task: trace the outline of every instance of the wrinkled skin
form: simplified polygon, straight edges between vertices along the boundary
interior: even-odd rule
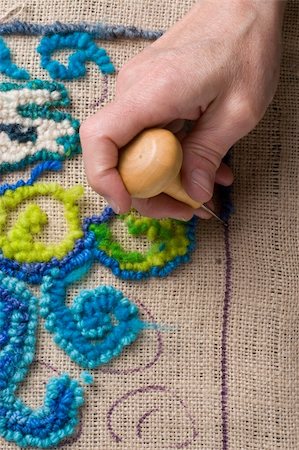
[[[176,133],[182,143],[184,154],[182,170],[182,183],[191,197],[199,202],[209,202],[212,198],[215,184],[230,185],[233,180],[232,171],[221,161],[229,148],[253,129],[263,116],[274,95],[279,77],[280,43],[284,2],[280,0],[203,0],[195,4],[187,15],[160,38],[124,65],[118,74],[115,100],[90,117],[82,124],[80,132],[84,162],[88,182],[95,191],[104,196],[117,213],[124,213],[133,205],[141,214],[158,218],[167,216],[185,220],[189,219],[194,212],[191,208],[163,194],[147,200],[131,199],[122,182],[117,169],[119,149],[144,129],[156,126],[166,127]],[[185,120],[194,121],[192,131],[187,134],[184,126]],[[194,214],[204,218],[210,216],[199,208]]]

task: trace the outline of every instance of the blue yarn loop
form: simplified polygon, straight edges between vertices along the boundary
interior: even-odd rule
[[[83,383],[87,385],[91,385],[92,384],[94,380],[92,375],[90,373],[86,372],[82,372],[80,375],[81,378]]]
[[[157,40],[164,32],[160,30],[155,31],[151,30],[144,30],[133,26],[113,25],[98,23],[88,23],[84,22],[74,23],[62,23],[58,21],[52,24],[46,25],[15,20],[11,22],[0,24],[0,34],[5,35],[17,34],[38,36],[40,35],[63,34],[77,32],[86,32],[90,34],[95,38],[106,40],[121,38],[130,39],[134,39]]]
[[[8,441],[14,442],[22,448],[30,446],[37,448],[47,448],[57,444],[66,437],[73,433],[78,423],[78,409],[83,403],[83,391],[78,382],[70,379],[68,375],[63,375],[58,378],[51,379],[47,384],[47,389],[43,406],[35,410],[28,407],[16,395],[17,388],[27,375],[29,367],[34,359],[38,318],[37,300],[27,288],[25,284],[0,272],[0,435]]]
[[[39,164],[31,171],[31,175],[29,179],[26,184],[30,185],[34,183],[36,180],[42,176],[44,172],[49,171],[56,171],[56,172],[62,169],[62,162],[60,161],[46,161]]]
[[[74,269],[68,274],[53,268],[50,276],[45,276],[41,288],[40,314],[45,320],[45,326],[48,331],[53,334],[55,343],[67,353],[71,359],[84,368],[92,369],[108,362],[120,354],[125,346],[129,345],[136,340],[140,332],[144,328],[144,324],[139,318],[137,306],[124,297],[122,293],[111,286],[101,286],[91,290],[84,290],[73,300],[71,308],[66,306],[67,291],[70,285],[85,276],[90,266],[82,266]]]
[[[1,73],[11,78],[18,80],[27,80],[31,77],[30,76],[27,70],[19,68],[17,65],[12,62],[11,57],[11,53],[4,40],[0,37],[0,73]]]
[[[15,184],[11,184],[5,183],[1,185],[0,186],[0,195],[3,195],[7,190],[11,190],[13,191],[20,187],[28,185],[28,186],[34,184],[35,181],[42,176],[43,173],[47,171],[57,171],[61,170],[63,164],[59,161],[46,161],[39,164],[31,171],[30,178],[26,181],[22,180],[18,180]]]
[[[41,66],[48,71],[50,75],[53,79],[66,80],[73,80],[85,76],[86,72],[86,68],[85,65],[87,61],[91,61],[95,62],[103,74],[110,74],[116,72],[105,49],[98,47],[90,33],[75,32],[66,35],[56,34],[50,36],[46,36],[42,38],[38,47],[37,48],[38,53],[41,55]],[[69,62],[68,68],[57,60],[52,60],[52,53],[56,51],[69,48],[77,50],[67,58]]]

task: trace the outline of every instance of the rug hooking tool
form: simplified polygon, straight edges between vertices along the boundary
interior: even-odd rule
[[[183,160],[183,153],[181,145],[175,135],[168,130],[164,129],[153,128],[142,132],[121,150],[119,160],[118,169],[126,188],[133,198],[148,198],[153,197],[161,193],[165,193],[195,209],[202,208],[208,212],[214,217],[225,225],[227,224],[213,211],[207,206],[192,199],[183,188],[181,182],[180,172]]]

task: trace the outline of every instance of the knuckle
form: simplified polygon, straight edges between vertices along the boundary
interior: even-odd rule
[[[181,88],[182,82],[181,84],[181,79],[178,68],[172,63],[167,65],[163,62],[158,64],[155,68],[155,72],[153,76],[157,81],[156,85],[159,90],[168,94],[170,99],[173,94],[175,99],[176,98]]]
[[[142,61],[140,61],[140,57],[141,56],[137,55],[125,63],[119,70],[117,74],[116,85],[116,93],[120,92],[122,89],[126,89],[136,83],[136,82],[142,75],[144,68]]]
[[[236,122],[241,124],[241,126],[245,128],[246,131],[251,131],[258,123],[264,115],[264,109],[260,107],[260,105],[250,96],[244,96],[246,97],[239,98],[237,102],[238,106],[235,111],[235,118]]]
[[[144,107],[145,104],[152,108],[153,103],[159,102],[163,107],[163,114],[175,118],[181,116],[183,104],[179,99],[183,97],[186,89],[186,84],[182,83],[183,77],[181,68],[166,54],[163,58],[157,54],[151,65],[143,66],[134,66],[133,61],[128,62],[119,72],[117,80],[117,91],[119,95],[124,94],[122,97],[130,96],[129,104],[134,107]],[[127,88],[125,93],[121,92],[123,88]],[[156,110],[155,114],[160,113]],[[134,83],[131,82],[134,78]]]
[[[212,168],[215,172],[219,167],[221,163],[222,157],[219,152],[219,151],[214,148],[212,144],[204,144],[199,142],[195,140],[193,142],[192,140],[188,142],[188,148],[193,155],[197,158],[206,163],[207,166]]]
[[[87,173],[86,175],[87,181],[90,187],[95,191],[100,194],[102,193],[99,184],[100,177],[96,170],[91,173]]]
[[[110,182],[109,184],[107,179],[106,178],[104,182],[103,175],[103,171],[95,168],[91,173],[86,173],[86,175],[87,181],[92,190],[96,192],[101,196],[105,196],[109,190]]]

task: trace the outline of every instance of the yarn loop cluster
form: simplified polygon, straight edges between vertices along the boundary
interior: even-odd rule
[[[15,64],[12,61],[11,57],[11,53],[9,49],[2,38],[0,36],[0,73],[1,73],[13,79],[20,80],[28,80],[30,77],[29,73],[24,69],[20,68]]]
[[[70,114],[60,111],[59,108],[69,106],[70,102],[68,94],[64,86],[58,83],[39,80],[34,80],[24,84],[0,83],[0,172],[4,172],[21,169],[37,161],[56,160],[63,160],[81,152],[79,140],[79,122],[73,118]]]
[[[51,77],[55,80],[70,80],[79,78],[86,75],[86,69],[85,65],[87,61],[91,61],[95,62],[103,74],[111,74],[115,72],[114,67],[104,48],[99,48],[93,39],[92,35],[88,33],[78,32],[73,33],[65,34],[55,34],[43,37],[37,49],[41,56],[41,66],[48,71]],[[56,51],[69,48],[78,50],[69,56],[68,67],[56,60],[52,60],[52,54]]]
[[[17,395],[19,384],[24,380],[35,357],[37,329],[39,316],[43,317],[45,329],[53,336],[54,342],[77,364],[88,371],[80,373],[81,384],[92,384],[94,376],[88,372],[119,356],[127,346],[133,343],[144,329],[156,329],[157,324],[146,324],[140,317],[138,307],[123,294],[112,286],[101,285],[93,289],[79,290],[69,306],[68,302],[73,284],[82,280],[92,267],[100,270],[101,264],[110,269],[115,276],[127,280],[143,280],[149,277],[165,277],[182,263],[188,261],[195,244],[195,219],[185,223],[170,219],[159,220],[141,217],[135,212],[117,217],[109,206],[98,215],[85,217],[81,224],[78,203],[84,189],[78,185],[66,188],[57,183],[38,180],[47,171],[60,171],[64,160],[80,153],[79,122],[62,109],[70,107],[70,99],[65,85],[41,79],[32,79],[28,71],[15,64],[8,44],[0,36],[0,73],[18,82],[0,82],[0,173],[22,170],[36,163],[27,180],[0,183],[0,436],[22,447],[47,448],[63,444],[65,438],[74,434],[79,422],[79,409],[84,403],[83,389],[77,381],[64,374],[48,381],[43,405],[35,410],[27,406]],[[86,76],[87,62],[93,62],[103,74],[113,74],[115,69],[105,49],[97,44],[96,39],[137,38],[155,40],[161,35],[160,31],[143,30],[133,27],[81,23],[69,24],[56,23],[45,25],[15,21],[0,24],[0,35],[24,35],[39,36],[38,52],[41,66],[53,80],[74,80]],[[67,232],[50,243],[42,240],[51,213],[43,207],[48,197],[63,207]],[[146,239],[148,247],[145,251],[127,250],[111,231],[115,220],[122,222],[128,232],[125,240]],[[36,298],[24,282],[40,285],[40,299]],[[72,50],[66,66],[60,62],[58,54]]]
[[[53,269],[51,276],[45,276],[41,289],[42,293],[41,304],[41,315],[46,319],[45,326],[48,331],[54,334],[55,343],[65,351],[73,361],[85,368],[91,369],[108,362],[120,354],[124,347],[135,341],[143,327],[143,323],[138,316],[138,308],[112,286],[101,286],[92,290],[84,290],[73,300],[71,308],[66,306],[67,290],[72,283],[82,278],[89,269],[90,264],[76,268],[62,277],[58,269]]]
[[[67,190],[55,183],[37,183],[31,186],[22,186],[18,187],[14,190],[7,190],[0,198],[0,247],[5,258],[9,258],[22,263],[41,262],[45,262],[50,261],[53,257],[61,259],[74,247],[75,241],[83,235],[80,223],[78,207],[76,203],[78,199],[83,193],[82,187],[76,186]],[[5,231],[8,217],[10,211],[16,208],[25,200],[38,196],[38,195],[51,196],[63,204],[65,209],[65,217],[69,228],[67,236],[58,244],[51,244],[47,245],[38,241],[34,241],[34,236],[40,233],[43,227],[47,222],[47,216],[37,204],[30,204],[26,207],[25,211],[20,214],[16,222],[9,232]]]
[[[151,244],[148,250],[143,253],[138,251],[127,251],[114,237],[108,223],[91,224],[89,228],[95,235],[97,243],[97,247],[96,255],[102,264],[112,269],[114,274],[126,279],[142,279],[151,276],[157,276],[161,277],[165,276],[173,270],[180,264],[189,260],[190,252],[195,248],[195,229],[196,219],[186,222],[182,222],[172,219],[155,219],[138,216],[133,212],[126,215],[118,216],[116,220],[122,220],[127,227],[129,234],[136,237],[145,236]]]
[[[38,317],[37,300],[27,288],[25,284],[0,272],[0,418],[0,435],[8,441],[14,442],[23,448],[30,446],[42,448],[47,448],[57,444],[66,437],[72,435],[78,423],[78,409],[84,403],[83,392],[77,381],[73,380],[67,375],[63,375],[48,382],[44,405],[34,411],[25,404],[16,395],[16,390],[27,374],[29,366],[34,361]]]

